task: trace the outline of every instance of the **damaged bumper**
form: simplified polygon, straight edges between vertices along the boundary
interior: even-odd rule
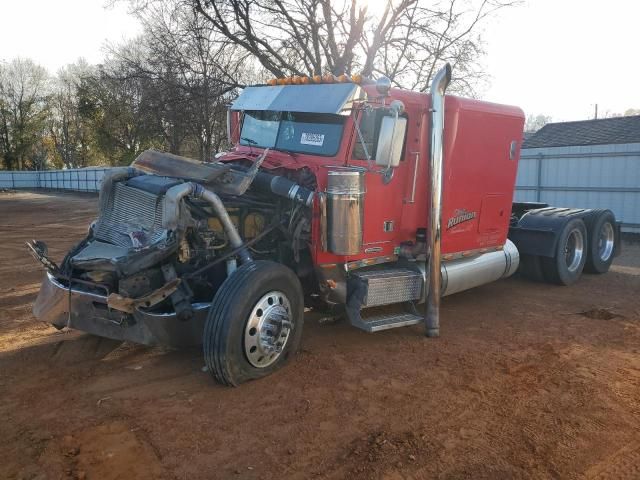
[[[204,325],[209,308],[209,303],[192,303],[193,317],[187,321],[179,321],[175,313],[154,313],[135,308],[132,314],[109,308],[107,296],[81,290],[76,287],[70,289],[58,281],[51,273],[47,272],[33,310],[36,317],[40,320],[58,327],[68,327],[104,337],[148,345],[163,345],[181,347],[201,344]]]

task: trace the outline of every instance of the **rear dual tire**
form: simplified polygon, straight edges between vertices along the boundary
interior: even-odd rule
[[[588,226],[589,237],[588,240],[588,254],[584,270],[589,273],[602,274],[608,271],[612,263],[615,253],[616,240],[615,215],[609,210],[594,210],[585,220]]]
[[[615,253],[616,240],[615,217],[611,211],[598,209],[590,212],[582,219],[575,218],[566,223],[560,233],[553,258],[522,254],[520,272],[529,279],[536,281],[544,281],[564,285],[570,285],[576,282],[583,272],[602,274],[608,271],[612,263]]]
[[[587,256],[587,229],[582,219],[575,218],[566,223],[559,236],[554,257],[540,257],[543,276],[548,282],[563,285],[572,285],[580,278],[586,262]]]

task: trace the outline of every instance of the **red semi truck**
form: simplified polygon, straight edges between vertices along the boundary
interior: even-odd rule
[[[519,270],[533,279],[567,285],[575,282],[583,272],[606,273],[619,245],[619,228],[611,211],[564,208],[512,202],[525,117],[519,108],[444,95],[452,74],[448,65],[434,77],[430,94],[392,88],[385,77],[376,82],[344,77],[286,78],[246,88],[230,107],[227,130],[236,147],[209,164],[151,150],[142,153],[129,168],[113,169],[103,180],[99,200],[99,214],[85,238],[68,253],[59,265],[48,258],[44,242],[29,243],[31,251],[48,269],[34,309],[36,316],[60,328],[70,327],[107,337],[147,344],[185,345],[203,344],[205,362],[218,382],[232,386],[266,375],[281,367],[300,344],[305,306],[346,317],[353,326],[371,332],[425,322],[427,336],[439,335],[439,298],[506,277]]]

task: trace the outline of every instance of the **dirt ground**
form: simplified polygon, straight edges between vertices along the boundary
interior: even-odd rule
[[[177,479],[385,479],[640,478],[640,244],[630,244],[607,276],[585,275],[577,285],[567,288],[533,283],[516,277],[444,299],[440,339],[426,339],[420,326],[367,334],[342,323],[321,324],[315,314],[307,315],[302,350],[287,368],[268,378],[234,389],[219,387],[204,369],[200,350],[175,351],[124,344],[76,332],[63,333],[36,321],[31,312],[43,272],[27,253],[23,241],[33,238],[47,240],[53,257],[59,259],[67,248],[82,236],[95,213],[97,197],[68,194],[0,193],[0,478]]]

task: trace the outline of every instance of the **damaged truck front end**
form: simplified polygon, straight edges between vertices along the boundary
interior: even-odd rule
[[[149,345],[166,345],[178,347],[201,344],[213,294],[238,267],[263,259],[287,259],[299,256],[295,246],[305,244],[303,238],[309,231],[308,207],[313,197],[312,191],[288,179],[257,171],[266,154],[230,164],[220,163],[204,164],[166,153],[146,151],[129,168],[113,169],[103,180],[100,193],[98,218],[91,225],[87,236],[67,254],[59,266],[48,259],[45,245],[41,241],[29,244],[31,251],[48,269],[33,311],[38,318],[59,328],[68,327],[105,337]],[[272,191],[275,184],[279,185],[276,194]]]

